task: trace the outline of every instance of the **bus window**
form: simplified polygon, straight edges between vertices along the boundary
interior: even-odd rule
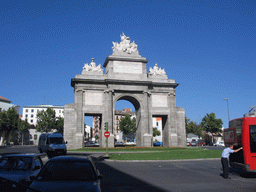
[[[236,128],[236,130],[237,140],[241,140],[242,129],[243,123],[243,119],[235,119],[237,120],[233,120],[229,122],[229,128]]]
[[[250,132],[250,147],[251,153],[256,153],[256,125],[251,125],[249,126]]]

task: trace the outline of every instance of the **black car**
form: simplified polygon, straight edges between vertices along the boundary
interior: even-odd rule
[[[41,157],[45,156],[45,154],[14,154],[10,155],[5,155],[1,157],[0,162],[0,190],[5,191],[13,191],[13,187],[19,189],[19,188],[23,188],[24,189],[25,188],[21,186],[29,186],[31,183],[30,177],[33,176],[37,176],[37,175],[43,166],[43,163]],[[23,190],[18,190],[21,191]]]
[[[55,157],[49,160],[46,164],[42,169],[36,178],[33,178],[34,180],[30,186],[29,192],[33,189],[40,190],[41,192],[48,191],[89,191],[101,192],[100,180],[103,178],[99,171],[96,167],[92,159],[88,156],[58,156],[60,157]]]
[[[122,142],[116,142],[115,145],[115,147],[123,147],[124,145],[124,143]]]

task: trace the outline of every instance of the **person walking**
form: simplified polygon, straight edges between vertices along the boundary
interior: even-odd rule
[[[229,171],[228,160],[231,153],[235,153],[241,150],[242,149],[244,148],[242,147],[238,149],[234,150],[233,151],[234,146],[233,144],[223,150],[221,158],[221,160],[223,171],[223,178],[226,179],[230,179],[232,178],[228,177]]]

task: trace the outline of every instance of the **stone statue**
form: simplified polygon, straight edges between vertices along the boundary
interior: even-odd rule
[[[92,72],[96,71],[99,72],[97,71],[102,71],[101,65],[100,63],[97,67],[96,64],[94,61],[96,59],[92,58],[92,61],[89,65],[88,63],[84,65],[83,70],[88,71],[94,71]]]
[[[125,53],[131,55],[138,55],[138,52],[137,47],[139,47],[135,44],[134,40],[131,44],[130,42],[130,38],[128,37],[123,33],[122,32],[122,37],[120,34],[121,40],[120,44],[117,42],[112,42],[113,44],[113,48],[112,46],[113,51],[113,55],[123,54],[122,55]]]
[[[166,74],[165,70],[158,67],[157,62],[153,68],[150,67],[149,69],[149,73],[147,73],[151,76],[157,75],[158,76],[162,76],[166,75]]]

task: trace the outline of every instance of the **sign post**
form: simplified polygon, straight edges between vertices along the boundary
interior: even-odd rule
[[[105,128],[106,132],[105,130],[104,135],[106,138],[106,156],[108,156],[108,137],[110,136],[110,132],[108,132],[108,122],[106,122],[105,124]]]

